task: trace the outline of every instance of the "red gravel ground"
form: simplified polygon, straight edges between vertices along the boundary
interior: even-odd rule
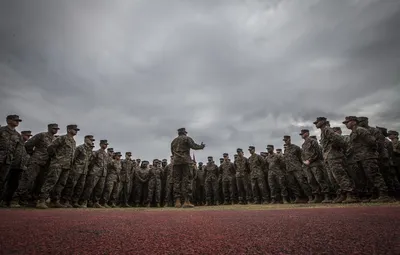
[[[80,254],[242,254],[400,254],[400,206],[369,206],[367,207],[266,210],[213,210],[185,209],[170,210],[94,209],[80,210],[74,209],[46,210],[0,209],[0,254]]]

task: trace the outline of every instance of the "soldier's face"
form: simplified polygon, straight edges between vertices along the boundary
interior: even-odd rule
[[[249,151],[252,155],[255,151],[254,149],[249,149]]]
[[[7,124],[13,127],[18,127],[20,122],[21,121],[11,120],[7,120]]]
[[[85,144],[88,145],[92,145],[93,142],[92,141],[90,138],[85,138],[84,141]]]
[[[223,159],[220,159],[220,164],[221,164],[225,161]]]
[[[120,155],[116,155],[115,158],[116,160],[120,160],[121,158],[121,156]]]
[[[352,129],[354,126],[356,122],[354,121],[350,121],[345,124],[348,129]]]
[[[202,165],[203,167],[203,163],[199,163],[200,168]]]
[[[67,132],[74,136],[78,134],[76,133],[79,132],[75,129],[71,129],[67,130]]]
[[[212,158],[208,158],[208,162],[210,163],[214,161],[213,160]]]
[[[130,159],[132,155],[130,154],[126,154],[126,159]]]
[[[334,132],[340,135],[342,134],[342,131],[340,130],[335,130]]]
[[[106,144],[100,144],[100,146],[104,151],[106,149],[108,145]]]
[[[314,125],[318,128],[320,128],[325,124],[327,123],[324,121],[319,121]]]
[[[392,134],[387,137],[391,140],[393,140],[397,137],[396,136]]]
[[[164,161],[163,163],[162,161],[162,165],[164,168],[167,164],[168,163]]]
[[[141,160],[139,159],[136,160],[136,161],[138,165],[140,164]]]
[[[273,152],[273,148],[269,147],[268,146],[267,151],[268,153],[272,153]]]
[[[54,135],[57,134],[59,129],[57,128],[51,128],[50,127],[49,132]]]
[[[300,136],[304,139],[305,139],[309,137],[309,133],[307,132],[304,133]]]

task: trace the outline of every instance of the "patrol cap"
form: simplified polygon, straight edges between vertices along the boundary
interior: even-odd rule
[[[238,157],[238,154],[234,154],[234,157]]]
[[[228,157],[230,155],[227,153],[223,153],[223,157]]]
[[[20,122],[22,122],[22,121],[18,115],[8,115],[6,118],[6,120],[12,120]]]
[[[208,156],[208,159],[213,159],[213,157],[212,156]]]
[[[114,152],[114,149],[112,148],[107,148],[107,151],[110,152]]]
[[[59,124],[54,123],[50,123],[49,125],[48,123],[48,129],[55,129],[59,130],[60,129],[58,125]]]
[[[168,162],[167,159],[162,159],[162,162]]]
[[[142,163],[146,163],[149,164],[149,161],[145,160],[143,161],[142,162]]]
[[[223,161],[224,159],[225,158],[220,158],[220,161]]]
[[[302,135],[306,133],[309,133],[309,130],[307,129],[303,129],[301,130],[299,135]]]
[[[76,124],[69,124],[71,125],[67,125],[67,130],[68,130],[72,129],[76,131],[80,131],[80,130]]]
[[[249,149],[247,150],[255,150],[255,147],[253,146],[249,146]]]
[[[274,145],[267,145],[266,149],[267,147],[267,149],[270,148],[274,148]]]
[[[355,116],[346,116],[344,121],[341,123],[346,124],[351,121],[356,121],[358,123],[359,121],[357,117]]]
[[[388,135],[393,135],[397,136],[400,134],[398,132],[393,130],[389,130],[388,133]]]
[[[237,150],[235,151],[239,152],[243,152],[243,149],[241,148],[237,148]]]
[[[327,118],[325,117],[318,117],[315,119],[317,120],[312,123],[315,124],[316,124],[321,121],[327,121]]]
[[[130,152],[126,152],[125,155],[133,156],[132,155],[132,153]]]
[[[200,162],[197,164],[202,165],[203,165],[203,162]]]
[[[122,156],[121,152],[116,152],[115,151],[114,156]]]
[[[106,140],[100,140],[100,144],[108,145],[108,141]]]
[[[285,141],[291,138],[292,137],[288,135],[284,135],[283,137],[283,141]]]
[[[388,136],[388,133],[387,128],[381,127],[376,126],[377,130],[378,128],[382,134],[386,137]]]
[[[362,116],[361,117],[357,117],[358,121],[359,122],[368,121],[368,117]]]
[[[90,141],[95,141],[94,136],[92,135],[87,135],[83,138],[88,139],[92,140]]]
[[[184,128],[180,128],[176,131],[180,132],[187,133],[186,129]]]
[[[279,148],[277,149],[275,150],[277,151],[281,151],[283,150]]]
[[[32,132],[30,131],[21,131],[21,135],[30,136],[32,136]]]

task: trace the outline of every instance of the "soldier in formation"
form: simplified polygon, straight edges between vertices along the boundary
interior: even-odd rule
[[[351,131],[350,135],[343,135],[341,127],[330,127],[327,117],[317,117],[313,124],[321,131],[320,141],[306,129],[301,130],[300,135],[304,141],[301,146],[293,144],[289,135],[283,135],[283,150],[275,149],[273,144],[267,145],[266,151],[257,153],[255,146],[249,146],[249,158],[245,157],[243,149],[237,148],[232,162],[228,153],[224,153],[217,166],[212,155],[208,157],[207,163],[197,163],[190,156],[190,149],[200,150],[206,146],[202,143],[197,145],[188,135],[185,128],[178,129],[178,136],[171,144],[171,161],[154,159],[151,165],[148,160],[132,159],[132,152],[125,152],[125,158],[121,160],[122,154],[109,147],[108,140],[99,140],[100,149],[93,151],[95,139],[94,135],[85,135],[83,144],[76,146],[75,137],[80,130],[76,124],[67,125],[65,135],[57,136],[60,127],[55,123],[47,124],[47,131],[32,135],[32,131],[26,130],[20,133],[16,130],[21,120],[18,115],[10,115],[5,118],[8,125],[0,127],[0,181],[1,207],[9,207],[32,206],[43,209],[50,207],[59,208],[103,208],[141,206],[191,207],[205,205],[236,204],[319,203],[391,202],[400,198],[400,145],[398,132],[381,127],[371,127],[366,117],[347,116],[342,123]]]

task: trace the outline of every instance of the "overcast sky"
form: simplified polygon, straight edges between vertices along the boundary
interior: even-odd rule
[[[66,1],[42,0],[23,1],[15,0],[2,0],[0,11],[0,113],[4,120],[7,114],[18,114],[23,120],[18,130],[31,130],[35,133],[45,131],[48,123],[57,122],[62,128],[62,135],[67,124],[76,123],[82,129],[76,139],[78,144],[82,144],[84,135],[92,134],[98,139],[108,139],[111,147],[120,152],[132,151],[134,158],[148,159],[169,157],[171,143],[179,127],[185,127],[197,143],[204,142],[207,146],[204,151],[195,152],[197,161],[204,160],[209,155],[219,158],[225,151],[233,155],[237,146],[246,149],[253,144],[257,151],[265,151],[266,144],[274,144],[276,148],[282,148],[282,135],[291,134],[294,142],[300,145],[299,131],[303,128],[311,128],[313,135],[317,133],[311,122],[318,116],[326,116],[335,125],[339,125],[346,115],[369,116],[371,125],[400,130],[400,1],[388,0],[377,1],[367,0],[331,1],[303,0],[261,1],[253,0],[199,1],[131,0],[107,1],[70,0]]]

